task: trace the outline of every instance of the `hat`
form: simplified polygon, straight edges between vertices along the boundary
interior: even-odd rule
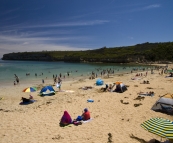
[[[83,110],[86,112],[89,110],[86,108]]]

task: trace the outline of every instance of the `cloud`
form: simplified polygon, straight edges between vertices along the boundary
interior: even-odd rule
[[[74,22],[60,23],[51,24],[39,25],[34,25],[23,27],[24,28],[43,28],[50,27],[48,28],[53,27],[67,27],[82,26],[89,26],[103,24],[110,22],[107,20],[94,20],[92,21],[82,21]]]
[[[31,36],[33,37],[31,37],[26,34],[26,35],[23,34],[19,36],[8,36],[0,35],[0,43],[13,43],[22,44],[26,42],[33,43],[40,43],[55,42],[61,42],[65,41],[68,42],[76,40],[77,41],[84,41],[90,39],[84,36],[63,36],[65,37],[60,36],[54,37],[56,36],[52,37],[40,37],[42,36],[36,37]]]
[[[154,5],[150,5],[143,8],[144,9],[148,9],[159,8],[160,6],[160,4],[152,4]]]
[[[0,28],[0,52],[1,50],[0,57],[2,57],[4,53],[18,52],[33,51],[52,50],[56,50],[56,51],[60,50],[64,51],[65,50],[86,50],[91,49],[92,45],[88,45],[88,48],[86,44],[91,43],[91,42],[94,38],[92,36],[86,37],[88,36],[81,36],[76,29],[70,29],[66,30],[61,28],[62,27],[69,27],[86,26],[90,26],[104,24],[110,22],[107,20],[92,20],[88,21],[66,22],[55,23],[53,24],[41,24],[35,25],[37,24],[31,24],[29,25],[25,23],[21,23],[13,25],[8,25]]]
[[[152,4],[154,5],[149,5],[147,6],[134,9],[130,10],[129,12],[143,11],[146,10],[159,8],[162,6],[159,4]]]
[[[88,49],[90,48],[83,47],[83,43],[88,43],[89,38],[88,37],[80,36],[69,36],[61,37],[63,36],[57,37],[44,37],[38,36],[40,37],[34,37],[31,35],[24,35],[24,34],[19,36],[11,35],[0,35],[0,52],[1,50],[0,57],[4,56],[3,55],[3,54],[15,52],[36,51],[40,51],[45,50],[49,51],[54,50],[58,51],[59,50],[63,51],[66,50],[83,50]],[[87,45],[85,44],[84,44],[85,46]]]
[[[7,43],[9,44],[1,44],[1,48],[0,49],[1,53],[0,54],[0,58],[3,57],[3,54],[11,53],[16,52],[24,52],[28,51],[26,52],[42,51],[72,51],[87,50],[91,48],[76,46],[72,46],[65,44],[67,45],[55,44],[41,44],[37,43],[29,44],[30,43],[26,44],[11,44]]]

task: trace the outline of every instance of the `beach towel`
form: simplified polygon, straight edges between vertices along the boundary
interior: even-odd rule
[[[66,111],[64,111],[64,113],[61,119],[60,123],[66,125],[71,124],[72,123],[72,119],[68,112]]]
[[[66,92],[71,93],[76,92],[72,90],[62,90],[57,92]]]
[[[88,119],[90,120],[88,120],[82,121],[84,120],[80,121],[83,123],[87,123],[93,120],[93,118]]]

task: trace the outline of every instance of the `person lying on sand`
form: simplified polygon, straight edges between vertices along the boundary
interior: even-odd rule
[[[154,95],[154,92],[152,91],[148,92],[140,92],[137,94],[141,95],[152,96]]]
[[[78,89],[89,90],[87,89],[92,89],[94,87],[90,86],[83,86],[85,87],[81,87]]]
[[[147,80],[146,82],[145,80],[140,84],[149,84],[151,83]]]
[[[114,85],[110,84],[108,85],[107,83],[105,88],[102,87],[101,90],[103,92],[107,92],[105,91],[112,92],[112,90],[115,85],[114,83]]]
[[[108,87],[109,87],[107,83],[105,89],[103,86],[100,90],[103,92],[106,92]]]
[[[113,87],[112,84],[109,84],[108,89],[107,87],[107,91],[111,92]]]
[[[31,101],[32,100],[22,97],[21,99],[23,103],[27,103]]]

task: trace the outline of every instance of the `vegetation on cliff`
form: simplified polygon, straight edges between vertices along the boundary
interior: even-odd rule
[[[53,61],[62,61],[83,62],[113,62],[117,63],[140,62],[146,62],[167,61],[173,61],[173,42],[155,43],[150,43],[146,42],[148,43],[139,44],[132,46],[118,47],[114,47],[108,48],[104,47],[99,49],[83,51],[51,51],[33,52],[13,53],[5,54],[2,59],[5,60],[33,60],[40,61],[38,60]]]

